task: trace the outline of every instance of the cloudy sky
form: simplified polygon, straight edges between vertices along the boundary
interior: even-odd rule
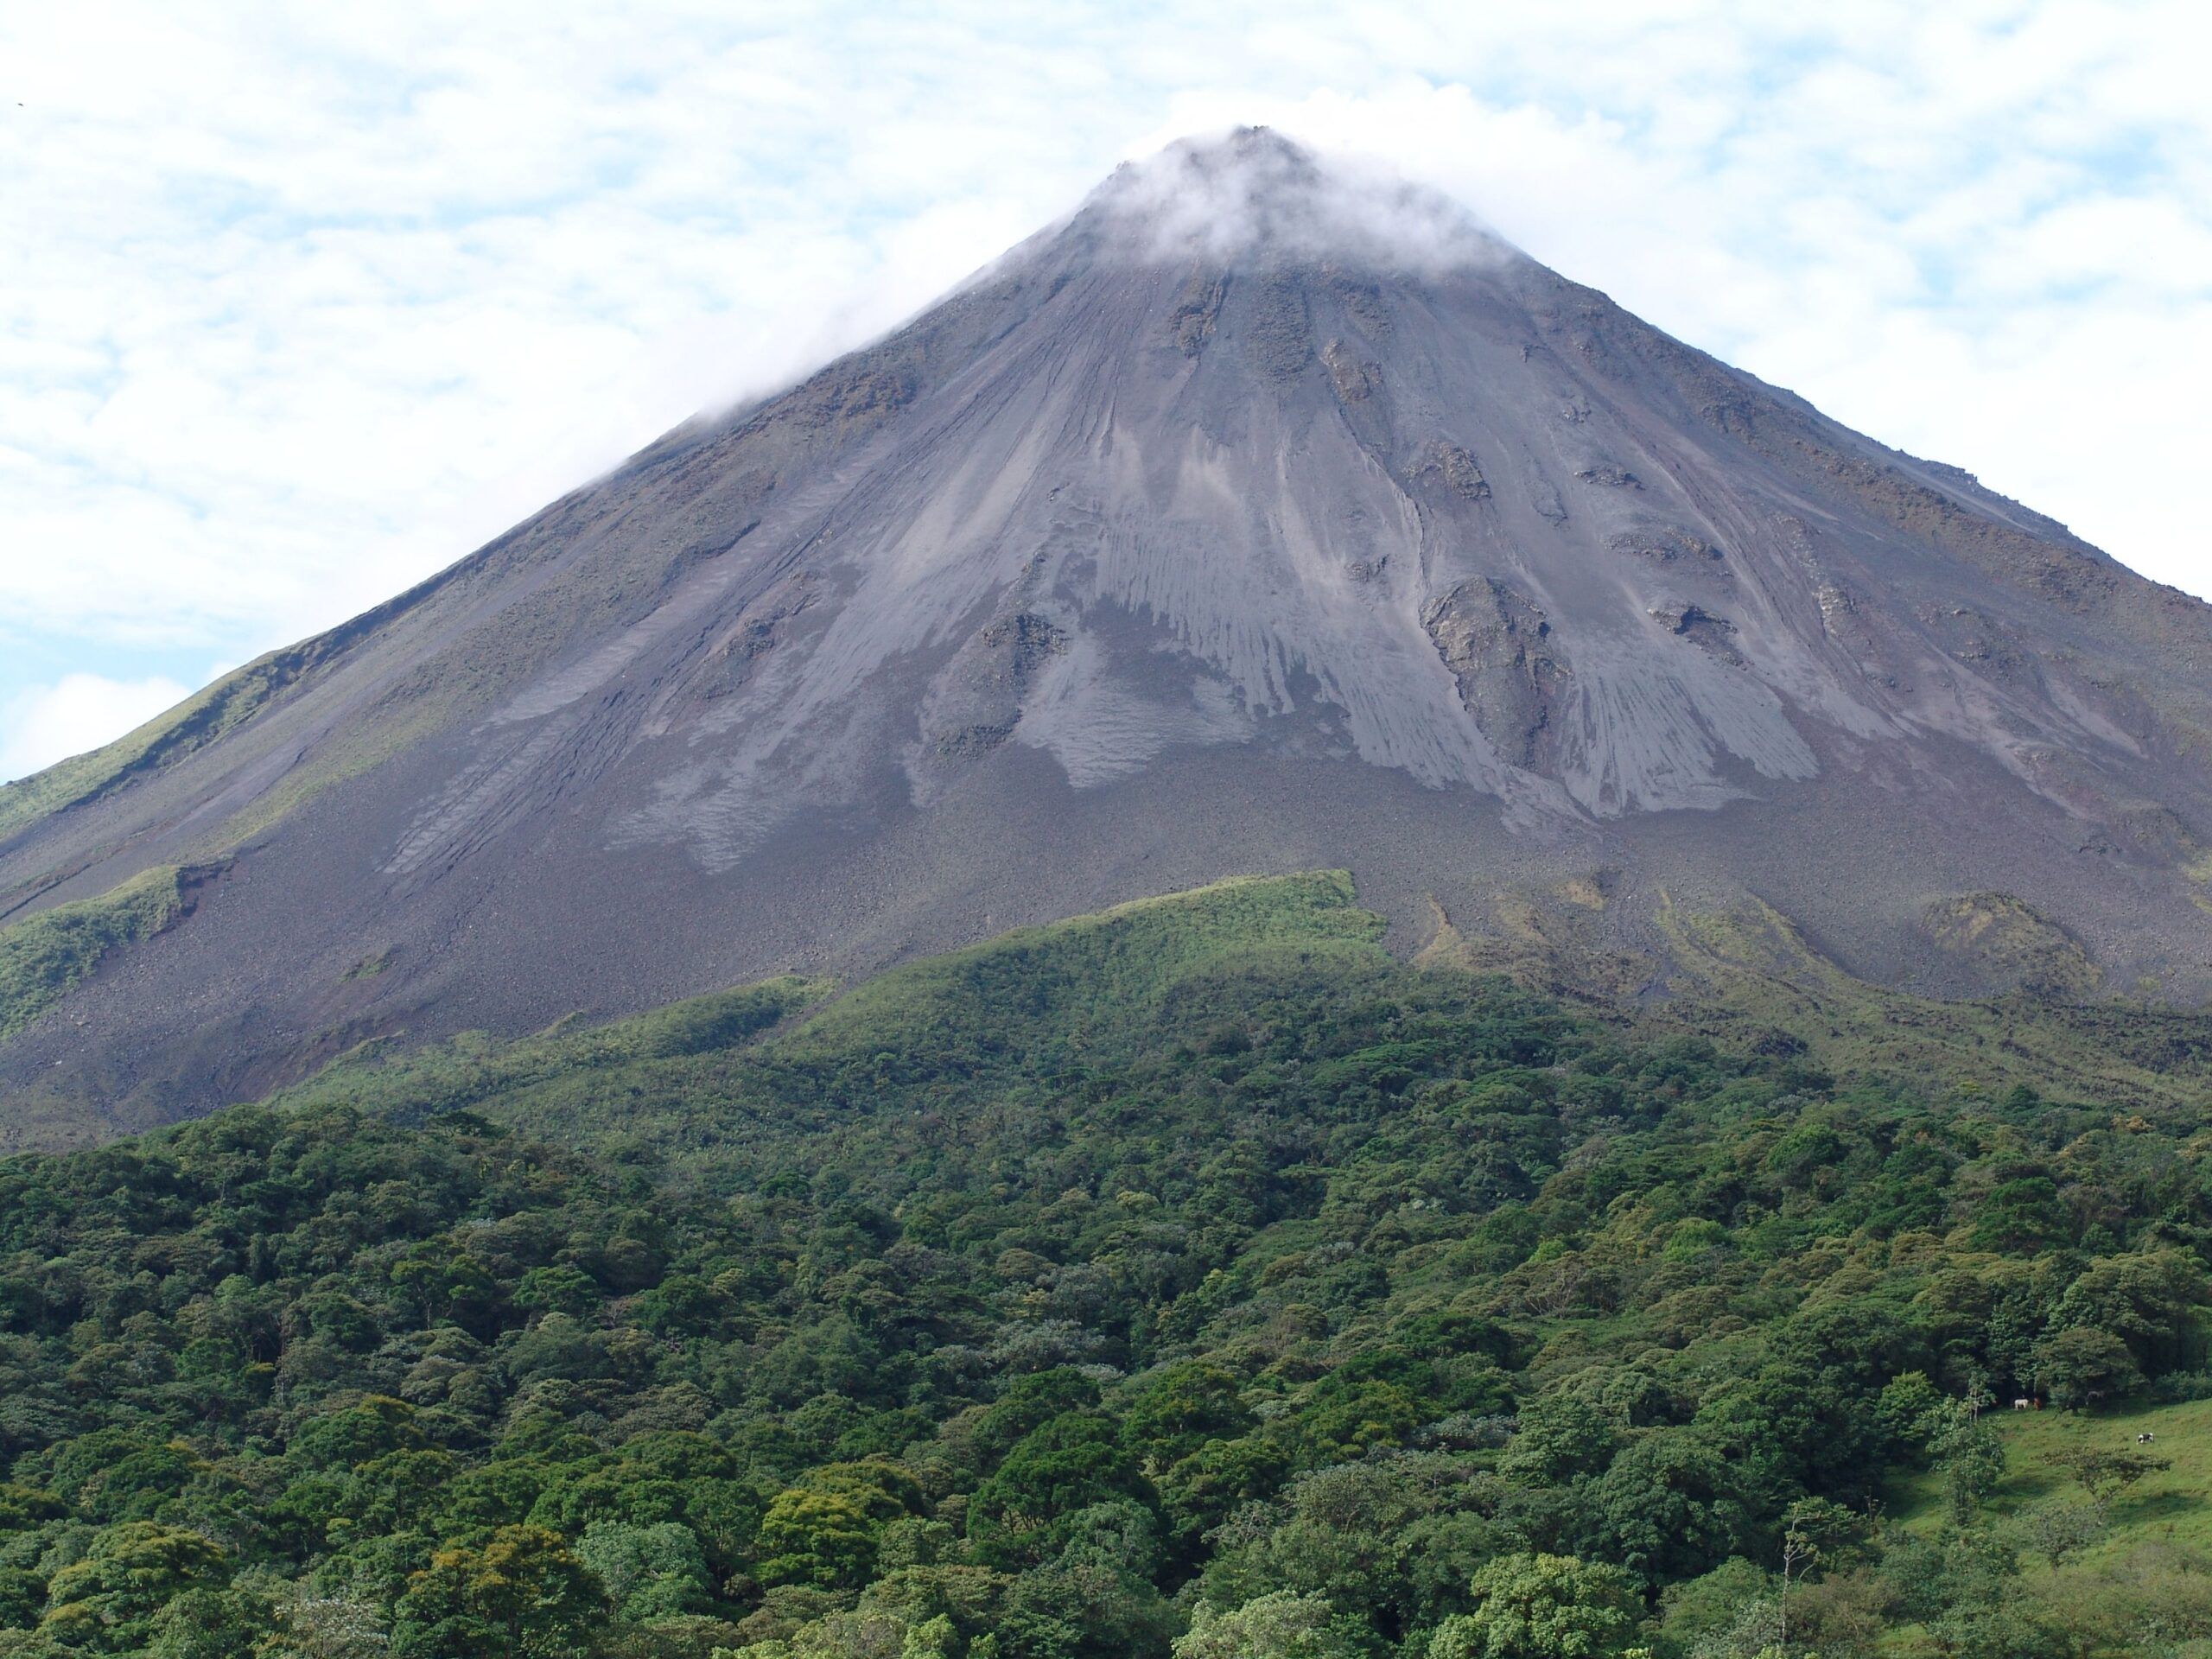
[[[1116,162],[1185,133],[1262,121],[1325,146],[1373,153],[1459,196],[1535,256],[1886,441],[1967,467],[2158,578],[2212,594],[2200,485],[2212,446],[2212,10],[2197,0],[1977,0],[1802,7],[1707,0],[1172,4],[76,4],[0,8],[0,779],[109,739],[224,669],[349,614],[442,565],[694,410],[767,387],[884,327],[1075,200]]]

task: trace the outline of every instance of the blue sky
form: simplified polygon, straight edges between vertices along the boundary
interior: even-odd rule
[[[81,3],[0,10],[0,779],[108,739],[228,665],[340,620],[451,560],[693,410],[770,386],[891,323],[1074,200],[1117,162],[1187,132],[1263,120],[1328,147],[1374,153],[1459,196],[1540,258],[1889,442],[1967,467],[2159,578],[2212,594],[2198,484],[2212,447],[2212,10],[2194,0],[1973,0],[1819,8],[1710,3],[1124,5],[674,4],[188,8]]]

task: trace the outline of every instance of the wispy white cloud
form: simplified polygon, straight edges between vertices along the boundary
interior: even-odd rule
[[[27,775],[61,760],[95,748],[130,730],[184,698],[188,689],[176,680],[158,677],[120,682],[89,673],[72,673],[49,684],[29,686],[0,702],[0,783]]]
[[[155,651],[239,658],[333,621],[436,568],[699,406],[760,389],[885,326],[1079,197],[1110,166],[1185,132],[1256,120],[1385,160],[1459,199],[1540,257],[1889,441],[1967,466],[2158,576],[2212,591],[2194,487],[2212,427],[2212,118],[2199,82],[2212,26],[2196,0],[1871,0],[1826,10],[1728,0],[1597,0],[1553,7],[1236,0],[1206,8],[1080,1],[1013,13],[966,3],[645,4],[179,8],[95,3],[0,12],[0,700],[55,677],[16,644],[85,640],[95,672],[143,683]]]

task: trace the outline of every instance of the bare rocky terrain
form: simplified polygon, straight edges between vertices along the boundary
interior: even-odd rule
[[[242,671],[125,742],[0,791],[0,923],[98,896],[156,866],[186,869],[187,902],[0,1046],[0,1109],[53,1117],[88,1102],[103,1128],[168,1118],[264,1090],[371,1036],[534,1029],[573,1013],[607,1016],[787,968],[849,975],[992,931],[1238,873],[1343,866],[1410,950],[1510,891],[1587,894],[1588,928],[1664,977],[1657,910],[1767,904],[1855,976],[1945,995],[2005,990],[2059,960],[2067,995],[2212,993],[2212,614],[1957,471],[1895,452],[1649,327],[1503,244],[1450,205],[1249,130],[1122,169],[1083,206],[895,334],[772,398],[682,428],[410,594]]]

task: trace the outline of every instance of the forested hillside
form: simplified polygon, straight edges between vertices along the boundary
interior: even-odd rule
[[[1596,1021],[1495,979],[1397,964],[1340,877],[1239,883],[1026,934],[896,972],[838,999],[826,985],[783,980],[609,1027],[351,1059],[287,1096],[128,1142],[0,1164],[0,1655],[319,1656],[637,1655],[641,1659],[1372,1659],[1609,1656],[2203,1654],[2212,1632],[2203,1495],[2167,1478],[2135,1424],[2202,1414],[2212,1137],[2191,1103],[2063,1098],[1977,1075],[1972,1056],[1905,1077],[1827,1073],[1783,1041],[1758,1052]],[[2016,1395],[2069,1416],[2026,1489],[2006,1461]]]

